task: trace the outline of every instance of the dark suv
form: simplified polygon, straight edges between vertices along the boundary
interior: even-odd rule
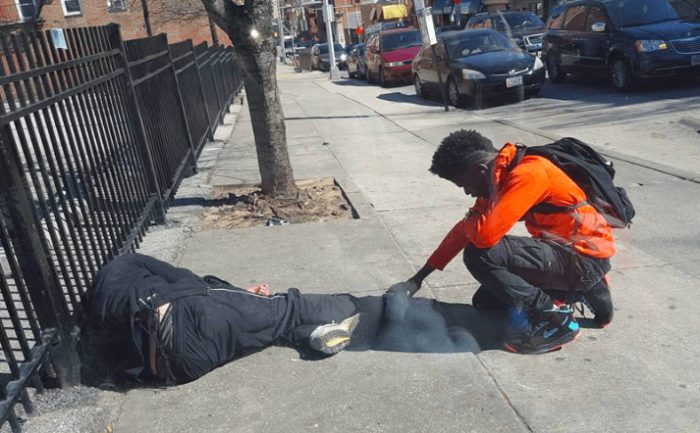
[[[700,26],[697,8],[681,0],[605,0],[601,1],[575,1],[558,6],[551,12],[545,31],[543,48],[550,80],[554,82],[562,82],[568,73],[577,74],[592,74],[609,76],[615,89],[620,92],[629,90],[636,81],[687,76],[700,76]]]
[[[498,11],[492,12],[479,13],[470,18],[466,24],[465,29],[473,29],[492,28],[512,40],[522,49],[532,53],[538,53],[542,48],[542,39],[544,31],[544,22],[536,15],[532,12],[522,11]]]

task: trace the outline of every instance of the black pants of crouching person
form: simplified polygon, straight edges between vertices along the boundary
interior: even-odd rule
[[[493,248],[479,249],[471,245],[464,249],[464,262],[470,272],[482,285],[474,300],[488,301],[489,295],[493,302],[500,302],[506,305],[524,309],[534,315],[552,307],[552,298],[570,302],[580,301],[582,296],[601,285],[606,285],[603,279],[611,268],[609,259],[597,259],[574,253],[571,249],[553,242],[540,240],[528,237],[505,236]]]

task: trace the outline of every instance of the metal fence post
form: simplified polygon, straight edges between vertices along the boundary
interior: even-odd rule
[[[109,41],[111,47],[120,50],[120,57],[121,66],[125,69],[125,73],[128,83],[126,95],[128,105],[131,109],[133,115],[127,116],[129,121],[133,123],[134,129],[136,132],[137,147],[149,172],[146,177],[150,190],[156,197],[156,202],[154,208],[154,219],[157,224],[165,224],[165,207],[163,198],[158,181],[153,159],[148,144],[148,140],[143,122],[143,117],[137,100],[130,68],[119,25],[113,23],[108,25]]]
[[[170,47],[167,41],[167,34],[163,34],[163,36],[166,40],[166,44],[168,51],[168,57],[171,68],[170,68],[174,79],[176,88],[175,95],[182,115],[185,120],[184,124],[186,129],[187,137],[192,152],[191,157],[192,170],[195,174],[197,171],[197,150],[193,141],[189,125],[187,119],[187,114],[183,102],[179,80],[177,76],[177,72]]]
[[[207,123],[208,127],[207,132],[209,141],[214,139],[213,131],[211,127],[212,121],[212,117],[207,103],[206,102],[206,96],[204,91],[204,87],[196,52],[193,44],[191,38],[189,41],[195,64],[195,68],[197,73],[198,81],[198,87],[204,101],[205,112],[207,119]]]
[[[75,328],[60,285],[59,279],[49,261],[37,223],[36,211],[22,176],[23,170],[20,159],[13,146],[9,131],[10,125],[4,125],[0,134],[0,206],[7,209],[12,228],[9,232],[12,245],[24,277],[27,288],[38,320],[43,330],[54,328],[58,330],[58,339],[49,349],[54,366],[61,386],[66,387],[77,385],[80,381],[80,361],[76,351],[74,338],[72,333]]]

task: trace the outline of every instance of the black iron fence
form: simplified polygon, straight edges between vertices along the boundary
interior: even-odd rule
[[[20,32],[0,35],[0,231],[0,289],[4,303],[0,305],[0,343],[4,359],[0,360],[0,427],[8,420],[13,431],[21,431],[13,406],[20,401],[28,414],[32,406],[26,389],[30,383],[42,392],[41,375],[57,376],[64,387],[79,381],[78,361],[74,347],[76,330],[73,319],[81,311],[83,298],[97,270],[116,255],[136,249],[150,223],[163,223],[168,204],[183,177],[196,170],[196,161],[206,140],[210,138],[242,84],[233,48],[194,46],[188,41],[169,46],[166,35],[123,42],[117,25],[64,30],[65,43],[50,33]]]

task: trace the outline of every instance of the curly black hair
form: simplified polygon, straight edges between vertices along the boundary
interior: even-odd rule
[[[467,161],[469,156],[476,152],[494,153],[498,151],[493,145],[492,141],[474,130],[466,130],[462,129],[452,133],[443,139],[441,143],[435,152],[432,159],[432,164],[429,171],[444,179],[451,180],[466,169],[468,165]]]

